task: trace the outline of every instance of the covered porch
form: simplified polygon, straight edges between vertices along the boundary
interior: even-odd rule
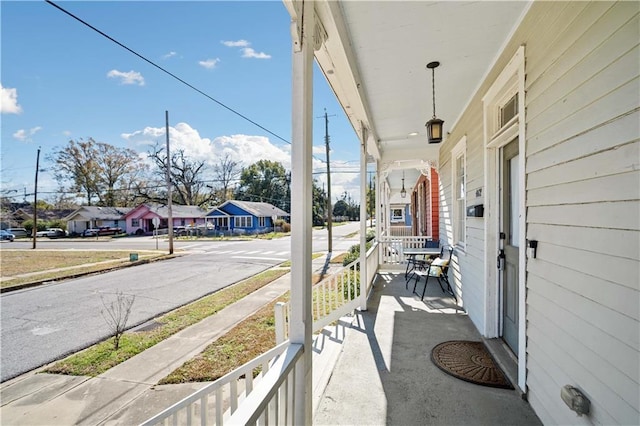
[[[216,424],[375,424],[476,423],[499,424],[573,423],[638,424],[638,392],[638,194],[638,22],[640,10],[633,2],[381,2],[284,0],[291,17],[292,55],[292,273],[290,306],[280,313],[283,341],[252,366],[263,365],[257,386],[251,380],[246,393],[236,392],[243,373],[230,378],[231,409],[218,411]],[[311,284],[311,233],[313,90],[314,60],[332,88],[360,141],[361,201],[366,199],[367,171],[376,172],[375,244],[367,251],[366,207],[361,203],[360,258],[320,290]],[[485,341],[510,377],[515,391],[484,389],[443,375],[430,363],[428,353],[440,341],[466,338]],[[436,231],[438,241],[456,247],[449,276],[459,304],[432,284],[423,303],[404,287],[405,248],[421,247]],[[314,415],[313,398],[313,336],[324,326],[358,308],[356,325],[348,330],[343,354],[332,376],[338,388],[330,384]],[[422,211],[435,194],[439,205],[436,223],[424,213],[421,232],[399,235],[391,227],[391,206],[405,189],[413,212]],[[437,189],[414,196],[414,187],[434,170],[438,172]],[[440,117],[447,123],[439,141],[428,136],[424,124]],[[614,277],[598,266],[603,258],[619,266]],[[561,389],[574,389],[571,402],[560,397]],[[344,296],[326,299],[327,290]],[[155,421],[174,415],[169,411]]]
[[[430,357],[432,349],[439,343],[454,340],[482,341],[481,336],[466,314],[449,295],[443,293],[435,282],[430,281],[423,301],[412,293],[412,286],[405,288],[404,273],[394,269],[384,269],[379,272],[368,302],[368,311],[357,311],[352,326],[347,328],[341,354],[333,370],[332,376],[314,412],[313,421],[314,425],[394,424],[398,425],[439,424],[504,424],[537,425],[541,423],[529,405],[516,390],[482,386],[464,381],[446,374],[433,363]],[[423,280],[418,286],[422,289]]]

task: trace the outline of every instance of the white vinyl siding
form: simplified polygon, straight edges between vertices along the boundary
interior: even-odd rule
[[[526,131],[525,172],[526,228],[526,239],[538,240],[537,259],[526,259],[526,380],[528,400],[544,424],[640,424],[640,243],[640,148],[638,124],[640,120],[640,89],[639,6],[637,2],[534,2],[521,24],[445,142],[440,150],[441,198],[441,233],[452,239],[453,174],[452,153],[455,143],[467,135],[467,205],[486,203],[488,188],[483,187],[484,170],[482,97],[520,46],[526,45],[525,111]],[[491,318],[484,318],[483,269],[494,268],[495,259],[484,258],[485,219],[468,218],[465,254],[455,258],[453,277],[470,318],[480,331]],[[560,389],[567,383],[580,389],[591,401],[591,415],[579,418],[560,399]]]
[[[527,262],[528,339],[530,402],[545,423],[572,423],[577,418],[556,395],[565,383],[579,388],[592,400],[592,422],[604,424],[637,424],[640,419],[640,287],[638,277],[640,265],[640,175],[638,168],[640,149],[638,141],[640,71],[638,3],[588,3],[567,6],[561,13],[579,14],[570,25],[559,25],[545,30],[544,50],[538,43],[528,44],[527,117],[527,180],[528,238],[539,240],[537,259]]]

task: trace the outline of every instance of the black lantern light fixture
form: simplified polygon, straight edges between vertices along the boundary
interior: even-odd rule
[[[403,170],[402,184],[402,188],[400,192],[402,198],[405,198],[407,193],[405,188],[404,181],[404,172]]]
[[[433,116],[431,120],[427,121],[426,125],[428,139],[428,143],[439,143],[442,141],[443,129],[443,125],[444,121],[436,117],[435,100],[435,68],[441,64],[437,61],[427,63],[427,68],[432,70],[432,82],[433,104]]]

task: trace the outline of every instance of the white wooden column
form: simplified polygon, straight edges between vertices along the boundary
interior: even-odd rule
[[[290,338],[291,343],[302,344],[305,350],[295,370],[295,388],[294,425],[310,425],[312,421],[312,350],[311,271],[312,249],[312,127],[313,73],[314,43],[313,39],[315,23],[313,0],[297,4],[298,16],[292,23],[293,45],[292,98],[292,155],[291,228],[291,305]]]
[[[368,276],[366,254],[366,234],[367,230],[366,226],[367,212],[367,156],[366,147],[367,129],[361,124],[361,138],[360,161],[360,290],[360,307],[362,311],[367,311],[367,288]]]
[[[381,222],[383,217],[382,213],[382,209],[381,188],[382,186],[380,170],[380,162],[376,160],[376,190],[375,194],[376,212],[376,224],[375,228],[376,236],[379,242],[382,229],[382,224]],[[379,248],[378,253],[378,265],[381,265],[383,260],[383,250]]]

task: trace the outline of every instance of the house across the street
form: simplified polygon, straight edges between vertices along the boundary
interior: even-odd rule
[[[121,228],[124,232],[128,232],[125,222],[124,216],[133,209],[129,207],[116,207],[82,206],[66,216],[67,226],[67,230],[70,235],[75,234],[82,234],[86,229],[107,227],[114,228]]]
[[[145,203],[138,206],[129,211],[125,218],[128,233],[139,235],[154,231],[156,229],[168,229],[168,208],[166,205],[150,204]],[[197,227],[205,224],[204,216],[207,211],[197,206],[174,205],[172,207],[172,219],[173,227]],[[154,219],[157,219],[158,227],[154,223]]]
[[[230,233],[231,234],[248,234],[265,233],[274,230],[277,219],[289,217],[289,213],[268,203],[233,200],[228,200],[221,205],[213,209],[206,214],[206,220],[207,224],[212,224],[216,230]]]

